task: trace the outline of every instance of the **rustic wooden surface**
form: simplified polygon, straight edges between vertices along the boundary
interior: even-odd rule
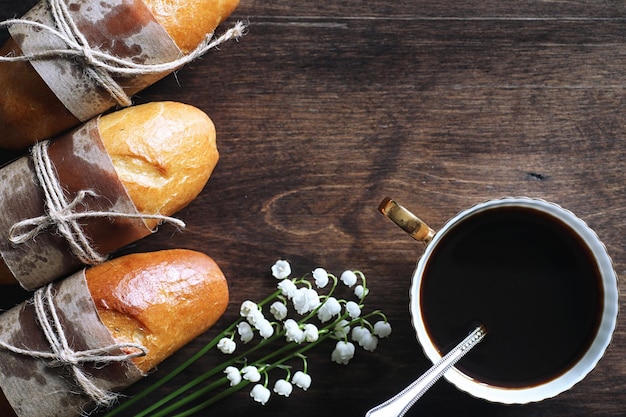
[[[213,118],[218,130],[221,162],[200,198],[178,215],[188,223],[188,230],[177,234],[166,228],[125,251],[145,251],[182,246],[207,252],[219,262],[230,281],[232,297],[229,309],[219,325],[160,366],[159,374],[174,367],[236,317],[241,300],[261,299],[274,288],[268,270],[276,258],[289,258],[295,271],[305,273],[320,265],[337,274],[347,267],[364,270],[372,292],[367,305],[384,310],[393,326],[393,335],[373,353],[359,352],[348,367],[330,363],[330,344],[309,355],[313,386],[306,394],[298,390],[288,399],[273,397],[265,407],[252,402],[246,389],[226,399],[201,416],[363,416],[366,410],[396,393],[430,366],[415,338],[408,311],[410,276],[423,248],[382,217],[375,208],[384,196],[392,196],[438,228],[456,212],[487,199],[522,195],[547,199],[574,211],[597,231],[613,258],[619,276],[626,270],[626,185],[624,141],[626,137],[626,4],[616,1],[468,1],[430,0],[303,2],[244,0],[229,23],[242,18],[249,22],[248,33],[239,43],[230,43],[141,93],[134,101],[176,100],[199,106]],[[525,406],[501,406],[474,399],[441,381],[414,406],[409,416],[613,416],[623,414],[626,395],[626,330],[620,318],[612,345],[595,371],[573,389],[553,399]],[[0,19],[19,16],[34,3],[0,0]],[[22,295],[3,290],[3,308]],[[155,374],[127,392],[150,384]]]

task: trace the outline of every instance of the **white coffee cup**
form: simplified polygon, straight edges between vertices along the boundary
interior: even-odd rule
[[[386,199],[381,203],[380,211],[416,239],[424,242],[426,246],[413,275],[410,293],[410,308],[413,324],[417,333],[417,338],[429,360],[435,364],[444,354],[432,339],[425,320],[421,296],[424,273],[429,261],[445,244],[445,238],[456,232],[458,225],[480,213],[484,214],[502,208],[521,208],[536,213],[569,229],[586,247],[596,265],[600,283],[600,298],[602,305],[599,309],[598,322],[588,347],[579,355],[577,360],[569,365],[559,374],[533,384],[512,387],[482,380],[476,376],[471,376],[454,367],[445,374],[445,378],[459,389],[479,398],[493,402],[509,404],[520,404],[539,401],[553,397],[571,388],[593,370],[609,345],[615,328],[618,312],[618,298],[617,277],[611,260],[604,246],[594,231],[583,221],[570,212],[555,204],[538,199],[524,198],[505,198],[479,204],[458,214],[446,223],[439,231],[435,232],[410,212],[390,199]],[[489,337],[489,326],[487,326],[487,337]],[[460,334],[459,339],[467,335]],[[475,350],[481,349],[478,345]]]

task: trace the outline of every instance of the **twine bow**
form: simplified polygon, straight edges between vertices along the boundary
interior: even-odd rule
[[[86,197],[98,197],[97,193],[91,190],[80,190],[72,201],[67,200],[63,189],[58,179],[54,166],[49,157],[48,152],[50,141],[43,141],[34,145],[31,150],[36,176],[43,191],[46,210],[45,215],[27,219],[15,223],[9,230],[9,240],[15,244],[23,244],[50,228],[55,228],[58,234],[66,240],[72,252],[83,264],[92,265],[104,262],[108,257],[97,252],[82,229],[79,220],[89,218],[120,218],[153,219],[170,223],[180,228],[185,228],[185,223],[180,220],[167,216],[136,213],[122,213],[110,211],[92,211],[76,212],[75,208],[82,203]]]
[[[46,365],[50,367],[66,367],[70,369],[74,380],[84,393],[99,406],[109,406],[118,398],[117,394],[108,391],[97,386],[83,370],[82,365],[86,363],[99,364],[107,364],[127,361],[133,358],[147,355],[147,349],[141,345],[130,343],[122,343],[81,351],[76,351],[71,348],[64,330],[62,326],[53,300],[52,285],[48,285],[34,292],[33,301],[37,321],[43,332],[50,347],[50,351],[40,351],[21,348],[0,341],[0,348],[17,354],[47,361]],[[119,354],[112,353],[131,349],[133,353]]]
[[[214,38],[214,32],[207,35],[203,41],[193,50],[189,53],[171,61],[153,64],[136,63],[128,59],[122,59],[108,53],[99,51],[91,47],[86,38],[80,31],[72,18],[67,4],[62,0],[47,0],[56,28],[38,22],[25,19],[10,19],[0,23],[0,27],[9,27],[13,25],[24,25],[29,26],[38,31],[45,31],[64,42],[68,48],[47,50],[19,56],[6,56],[0,57],[0,62],[8,62],[42,60],[61,57],[79,59],[90,77],[110,94],[121,106],[126,107],[132,104],[130,99],[119,84],[113,79],[113,75],[131,75],[154,74],[174,71],[203,55],[210,50],[231,39],[237,39],[243,36],[246,25],[242,22],[238,22],[218,38]]]

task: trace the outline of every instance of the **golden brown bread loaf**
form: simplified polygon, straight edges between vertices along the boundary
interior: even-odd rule
[[[148,355],[132,359],[142,371],[147,372],[184,345],[205,331],[217,321],[226,309],[229,297],[227,283],[221,270],[212,258],[199,252],[181,249],[127,255],[86,270],[87,283],[101,319],[118,343],[139,343],[148,349]]]
[[[79,124],[79,120],[68,111],[47,86],[28,62],[0,62],[0,129],[3,133],[0,137],[0,148],[13,149],[24,149],[37,141],[50,138]],[[197,47],[207,34],[212,32],[223,21],[227,18],[238,5],[239,0],[143,0],[182,52],[187,53]],[[5,55],[13,54],[18,55],[22,54],[13,39],[9,39],[0,50],[0,54]]]
[[[216,136],[214,124],[204,112],[192,106],[175,102],[156,102],[131,107],[102,116],[99,121],[99,130],[102,140],[120,179],[126,188],[130,197],[140,213],[170,216],[190,203],[201,192],[218,161],[219,155],[216,144]],[[2,261],[0,267],[0,284],[18,283]],[[156,226],[156,220],[147,220],[148,227]]]
[[[169,216],[186,206],[201,192],[218,161],[219,155],[216,144],[216,136],[214,124],[204,112],[192,106],[175,102],[154,102],[128,108],[100,117],[99,130],[105,147],[120,178],[139,212],[146,214],[160,214]],[[155,226],[156,222],[152,221],[150,225]]]
[[[197,47],[203,39],[231,14],[239,4],[239,0],[143,0],[149,8],[157,20],[161,24],[183,53],[188,53]]]
[[[0,147],[8,149],[24,149],[37,141],[46,139],[70,128],[76,126],[79,122],[56,97],[28,62],[18,62],[12,63],[0,62],[0,116],[0,129],[3,133],[0,139]],[[11,54],[22,55],[13,39],[9,39],[0,50],[0,54],[4,56]]]
[[[223,315],[229,300],[228,284],[221,270],[214,260],[203,253],[181,249],[154,252],[127,255],[85,270],[88,287],[102,322],[109,330],[117,343],[139,343],[149,350],[145,356],[132,359],[136,366],[143,372],[148,372],[177,350],[212,326]],[[14,417],[15,413],[0,389],[0,416],[5,417]]]

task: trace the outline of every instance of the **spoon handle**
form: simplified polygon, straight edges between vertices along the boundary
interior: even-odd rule
[[[421,376],[399,393],[385,402],[373,408],[366,413],[366,417],[402,417],[423,394],[442,376],[479,342],[483,339],[486,334],[484,326],[480,325],[462,341]]]

